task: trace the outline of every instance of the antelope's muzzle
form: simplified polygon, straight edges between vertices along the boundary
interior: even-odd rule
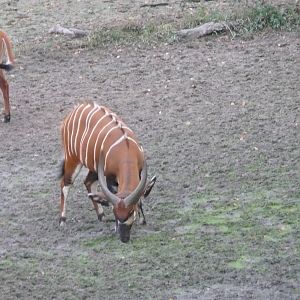
[[[119,233],[120,240],[124,243],[125,243],[129,242],[130,238],[130,232],[132,225],[128,225],[125,223],[118,222],[117,229],[118,235]]]

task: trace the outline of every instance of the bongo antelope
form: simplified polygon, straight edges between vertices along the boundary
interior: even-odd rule
[[[65,119],[62,126],[62,138],[64,150],[64,158],[62,171],[61,188],[60,217],[60,225],[64,224],[66,220],[66,202],[69,192],[70,187],[73,183],[81,168],[85,166],[89,171],[84,182],[93,205],[99,220],[101,221],[104,215],[102,205],[112,204],[116,225],[116,230],[122,242],[128,242],[130,238],[130,229],[136,218],[136,216],[142,214],[141,221],[145,224],[145,217],[142,208],[141,198],[147,197],[155,183],[157,177],[153,177],[147,184],[147,165],[145,159],[143,150],[131,129],[127,127],[123,121],[115,114],[107,108],[90,102],[85,102],[76,106],[74,109]],[[97,192],[97,182],[98,180],[102,192]]]
[[[10,121],[10,113],[9,92],[9,86],[7,81],[5,78],[3,69],[4,70],[8,71],[12,69],[14,61],[14,56],[12,50],[12,46],[10,41],[6,33],[2,31],[0,31],[0,87],[2,91],[4,100],[4,110],[3,108],[4,117],[3,121],[6,123]],[[7,62],[5,63],[2,62],[3,58],[6,53],[7,58]]]

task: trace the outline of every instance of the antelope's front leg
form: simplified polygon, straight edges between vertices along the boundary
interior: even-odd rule
[[[3,109],[4,117],[3,122],[6,123],[10,122],[10,111],[9,94],[9,86],[4,76],[3,72],[0,71],[0,87],[2,91],[3,95],[4,103],[4,111]]]
[[[104,199],[104,195],[101,193],[97,192],[97,186],[98,176],[96,173],[89,171],[89,172],[84,182],[85,185],[88,192],[88,195],[92,202],[97,215],[98,221],[102,221],[105,215],[104,212],[103,208],[101,204],[106,205],[107,201],[105,200]]]
[[[146,223],[146,221],[142,205],[142,200],[139,200],[138,207],[139,222],[141,225],[145,225]]]
[[[77,163],[75,163],[72,161],[65,161],[64,164],[64,172],[63,176],[61,180],[61,191],[60,212],[60,217],[59,222],[60,226],[64,225],[66,221],[66,201],[68,197],[70,188],[80,171],[82,167],[82,165]]]
[[[66,220],[66,209],[65,200],[67,199],[70,187],[70,185],[68,186],[67,187],[64,183],[64,179],[62,179],[61,182],[61,192],[60,209],[60,217],[59,222],[60,226],[63,226],[65,224]]]

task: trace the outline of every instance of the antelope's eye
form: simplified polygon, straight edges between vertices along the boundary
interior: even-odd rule
[[[136,212],[137,211],[133,210],[129,213],[129,217],[124,221],[119,223],[125,224],[129,226],[133,224],[136,219]]]

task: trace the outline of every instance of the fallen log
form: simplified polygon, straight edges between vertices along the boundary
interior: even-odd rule
[[[74,28],[67,28],[60,26],[62,25],[57,24],[49,30],[49,33],[52,34],[60,34],[67,35],[74,38],[79,37],[86,36],[88,32]]]
[[[140,5],[141,8],[146,7],[154,7],[163,6],[167,6],[170,4],[166,2],[162,2],[160,3],[148,3]]]
[[[233,23],[221,22],[208,22],[197,27],[189,29],[184,29],[177,32],[177,36],[182,39],[187,39],[189,40],[199,38],[210,34],[215,33],[221,32],[226,30],[230,30],[238,23],[231,22]]]

